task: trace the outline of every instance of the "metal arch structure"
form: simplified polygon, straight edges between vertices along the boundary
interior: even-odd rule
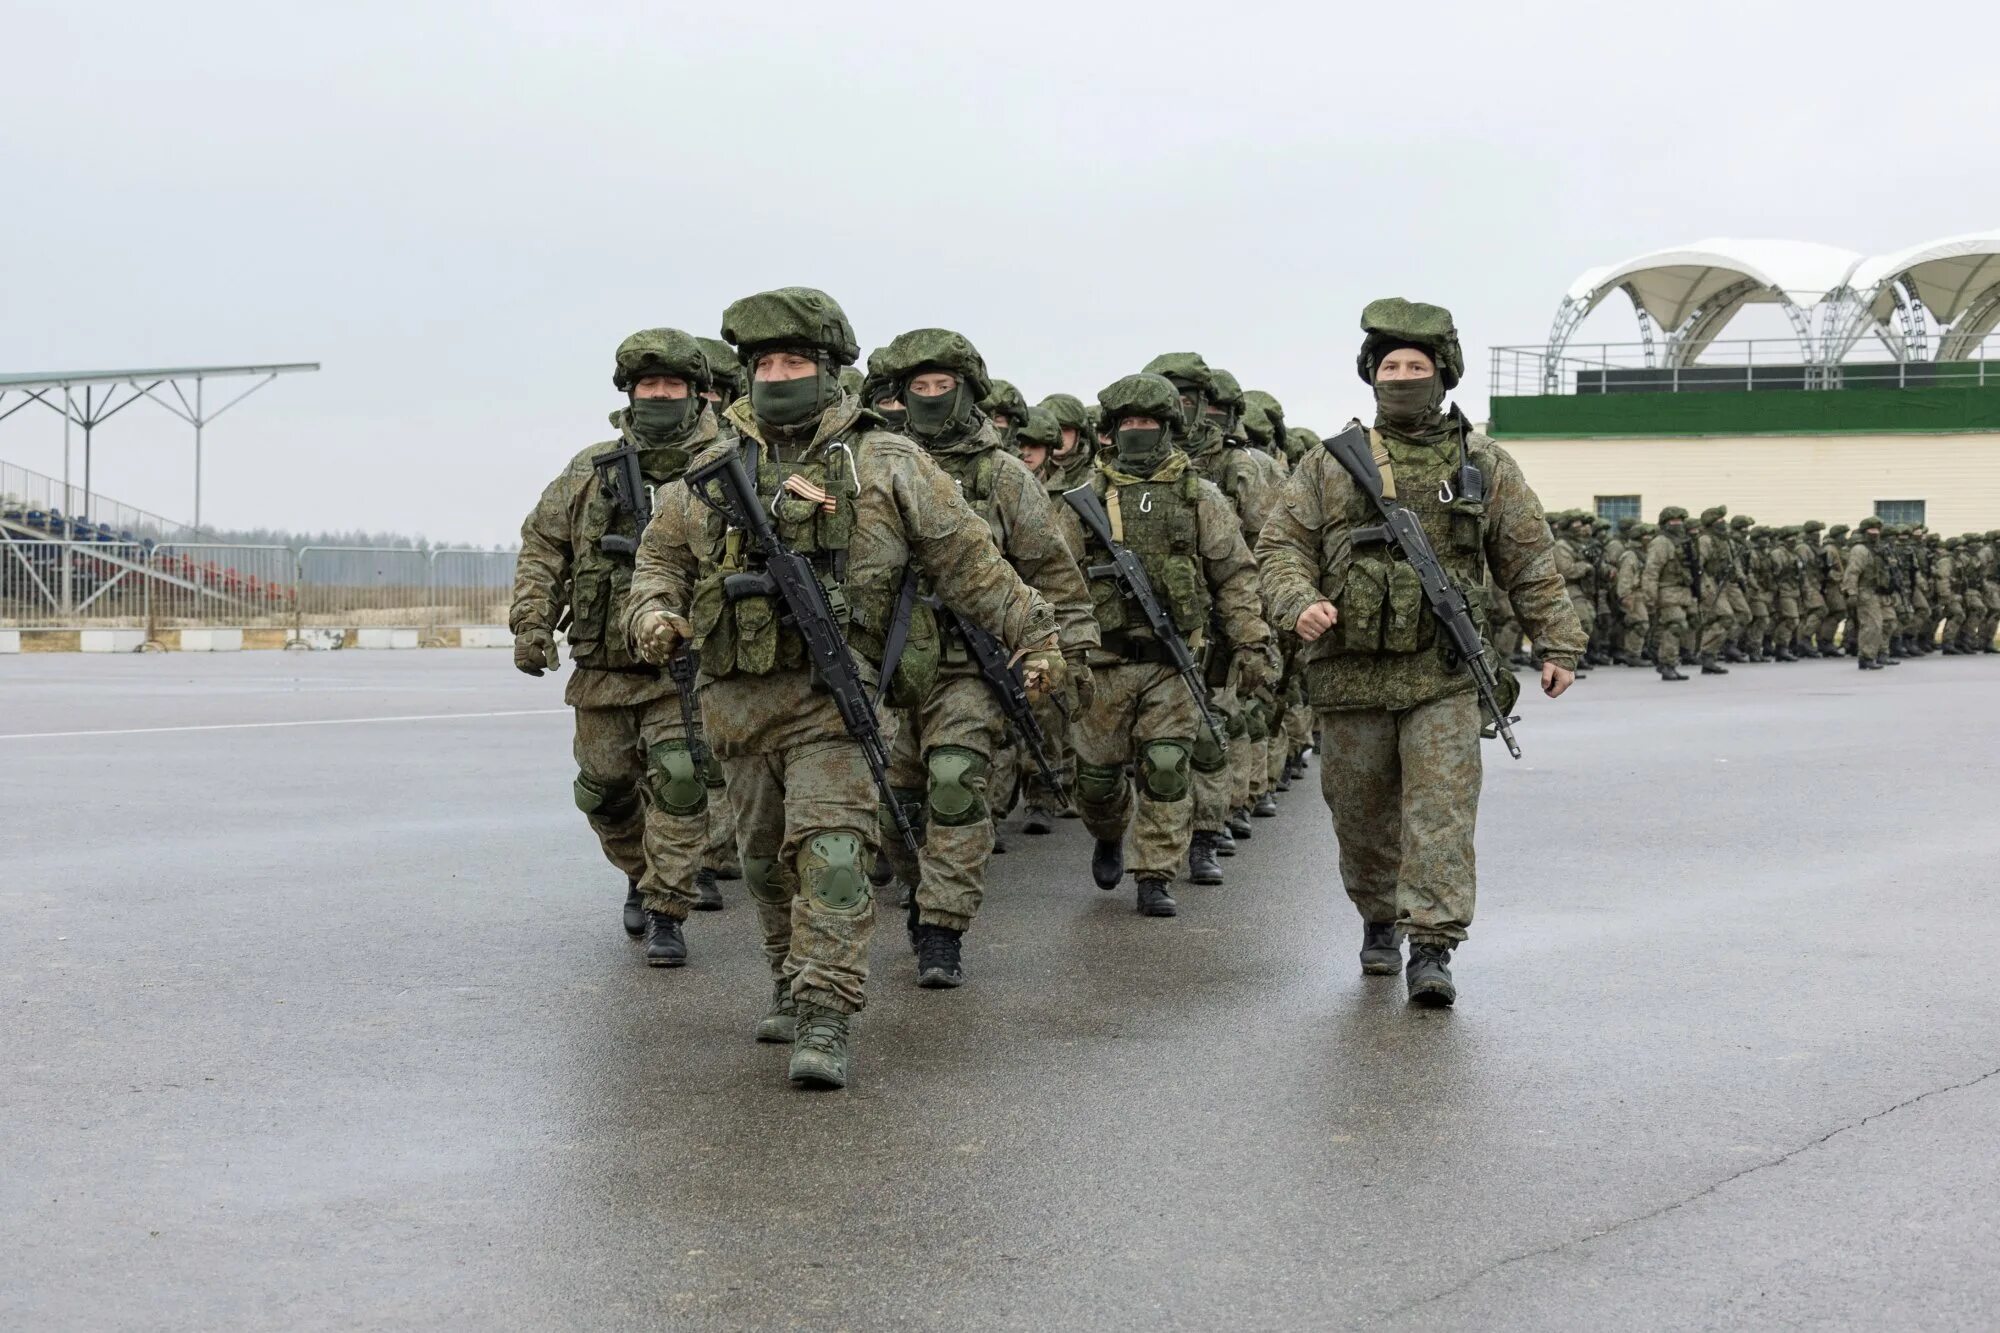
[[[201,530],[204,432],[209,423],[282,374],[318,372],[319,362],[134,369],[33,374],[0,374],[0,423],[34,403],[64,417],[64,488],[69,493],[73,426],[83,430],[83,514],[64,513],[65,532],[78,517],[89,521],[92,495],[92,444],[96,428],[144,397],[192,426],[194,441],[194,530]],[[210,379],[254,378],[254,382],[212,409],[207,406],[205,383]],[[9,395],[19,395],[20,401],[8,404]]]

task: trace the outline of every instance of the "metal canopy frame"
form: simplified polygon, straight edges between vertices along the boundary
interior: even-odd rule
[[[64,417],[64,489],[67,498],[71,484],[71,427],[83,430],[83,520],[90,521],[92,493],[92,447],[95,428],[144,397],[192,426],[194,437],[194,531],[201,531],[204,429],[229,409],[283,374],[317,372],[319,362],[224,366],[181,367],[32,374],[0,374],[0,423],[35,402]],[[212,411],[205,408],[205,380],[256,377],[255,382]],[[76,519],[65,503],[63,520],[66,537]],[[9,394],[20,395],[21,401],[7,405]],[[192,396],[182,385],[192,382]]]

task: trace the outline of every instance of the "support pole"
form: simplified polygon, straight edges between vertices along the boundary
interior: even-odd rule
[[[203,429],[205,422],[203,414],[203,379],[198,376],[195,382],[196,389],[194,415],[195,449],[195,490],[193,523],[197,539],[202,531],[202,497]]]

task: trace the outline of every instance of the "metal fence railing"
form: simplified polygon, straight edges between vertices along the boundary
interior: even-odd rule
[[[516,553],[452,549],[429,551],[389,548],[255,546],[193,543],[139,544],[0,538],[0,628],[144,628],[156,633],[187,628],[284,628],[297,640],[312,630],[375,629],[412,630],[435,637],[447,627],[505,624],[514,574]]]
[[[1544,345],[1492,347],[1489,392],[1498,397],[1601,394],[1936,388],[1978,388],[2000,385],[2000,333],[1961,347],[1951,360],[1896,355],[1878,343],[1862,343],[1829,365],[1813,342],[1792,338],[1720,340],[1704,344],[1691,360],[1678,361],[1667,343],[1593,343],[1570,340],[1555,355]]]
[[[99,542],[83,543],[12,539],[0,541],[0,628],[89,626],[96,627],[142,627],[146,621],[146,548],[137,544]]]
[[[187,524],[127,505],[35,471],[0,460],[0,517],[22,527],[32,528],[54,540],[158,541],[174,537],[195,535]]]
[[[156,630],[220,626],[239,627],[285,627],[295,622],[298,571],[293,553],[287,547],[176,543],[153,548],[149,567],[154,575],[145,582],[149,597],[148,626]]]

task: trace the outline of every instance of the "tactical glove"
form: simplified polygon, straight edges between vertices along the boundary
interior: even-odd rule
[[[1066,659],[1070,686],[1078,711],[1089,709],[1094,701],[1094,680],[1090,669],[1081,657]]]
[[[1068,665],[1052,638],[1026,651],[1021,662],[1025,688],[1030,694],[1047,695],[1060,690],[1068,677]]]
[[[552,633],[544,627],[532,626],[521,629],[514,635],[513,654],[516,669],[539,678],[546,671],[555,670],[559,664],[558,652]]]
[[[1275,683],[1279,673],[1275,652],[1267,645],[1262,643],[1243,647],[1237,650],[1231,662],[1231,683],[1239,692],[1248,694]]]
[[[680,617],[665,611],[654,609],[642,612],[635,622],[633,638],[638,655],[647,663],[657,666],[665,665],[674,654],[680,644],[692,638],[690,625]]]

